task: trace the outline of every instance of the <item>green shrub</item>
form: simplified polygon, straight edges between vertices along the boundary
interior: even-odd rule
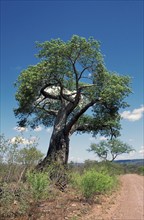
[[[138,174],[143,175],[144,175],[144,166],[140,166],[139,168],[138,166]]]
[[[121,164],[119,164],[112,162],[107,161],[105,162],[101,162],[100,165],[100,169],[98,170],[103,171],[104,169],[104,173],[106,170],[107,172],[110,176],[120,175],[124,173],[123,166],[122,168]]]
[[[69,177],[70,176],[69,180],[70,178],[70,183],[72,186],[72,187],[76,188],[80,188],[81,182],[81,178],[82,178],[80,174],[81,173],[76,172],[70,173]]]
[[[116,178],[107,174],[106,171],[100,172],[98,172],[94,169],[89,169],[91,170],[87,170],[81,175],[78,173],[76,173],[72,174],[72,178],[71,179],[72,185],[80,190],[83,196],[87,199],[92,199],[96,194],[100,194],[105,193],[112,190],[116,184]]]
[[[7,219],[11,217],[15,217],[15,216],[24,214],[28,209],[29,207],[29,203],[31,199],[31,194],[29,190],[23,185],[25,184],[21,184],[15,185],[17,184],[12,184],[2,183],[0,187],[1,191],[0,196],[0,211],[2,219],[3,217]]]
[[[27,176],[27,180],[30,186],[34,199],[38,200],[39,199],[47,198],[48,197],[48,193],[50,182],[48,173],[43,173],[35,172],[37,173],[32,172],[28,172],[26,176]]]

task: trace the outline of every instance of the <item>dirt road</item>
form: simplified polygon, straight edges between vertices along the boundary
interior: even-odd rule
[[[140,176],[136,174],[128,174],[120,177],[122,186],[120,192],[116,194],[106,201],[104,202],[102,206],[97,206],[92,210],[92,214],[88,216],[85,217],[85,220],[143,220],[144,218],[144,176]]]

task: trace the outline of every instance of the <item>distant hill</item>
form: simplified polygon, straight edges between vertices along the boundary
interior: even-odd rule
[[[127,160],[118,160],[114,161],[115,163],[124,164],[129,164],[142,165],[144,166],[144,159],[129,159]]]
[[[140,166],[144,166],[144,159],[126,159],[128,160],[124,159],[126,160],[117,160],[113,161],[113,163],[126,164],[136,165]],[[84,162],[80,163],[76,162],[72,162],[72,165],[75,166],[83,166],[84,164]],[[95,160],[90,160],[90,162],[100,163],[102,162],[94,161]]]

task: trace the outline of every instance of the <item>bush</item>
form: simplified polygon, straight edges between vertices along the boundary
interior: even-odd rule
[[[26,176],[27,176],[27,180],[30,186],[34,199],[38,200],[40,199],[47,198],[48,196],[48,194],[50,182],[48,173],[41,173],[37,172],[37,173],[32,172],[28,172]]]
[[[138,174],[143,175],[144,175],[144,166],[140,166],[139,168],[138,166]]]
[[[0,185],[0,209],[1,217],[4,218],[8,219],[12,217],[13,218],[24,214],[28,212],[31,203],[37,202],[38,200],[43,199],[48,197],[48,192],[50,183],[48,175],[48,173],[36,173],[28,171],[26,175],[26,182],[14,183],[16,182],[11,183],[1,182]]]
[[[9,219],[6,217],[15,217],[21,215],[22,215],[28,210],[30,201],[31,199],[31,195],[30,190],[29,192],[27,188],[25,188],[24,184],[18,184],[20,185],[12,184],[2,183],[0,187],[0,209],[1,217],[3,218]]]
[[[116,179],[114,176],[110,176],[105,172],[107,171],[99,172],[95,171],[95,169],[89,169],[91,170],[87,170],[81,175],[77,173],[72,174],[72,185],[80,190],[83,196],[87,199],[91,199],[97,194],[102,194],[112,190],[116,184]]]
[[[100,165],[100,169],[102,172],[103,170],[108,172],[107,173],[111,176],[119,175],[124,174],[124,171],[122,166],[120,166],[122,165],[114,162],[110,162],[108,161],[106,162],[101,162]]]

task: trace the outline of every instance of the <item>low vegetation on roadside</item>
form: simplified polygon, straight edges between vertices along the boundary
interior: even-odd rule
[[[138,174],[143,175],[144,175],[144,166],[139,166],[138,169]]]
[[[144,167],[142,166],[131,165],[112,163],[107,161],[99,162],[87,160],[82,164],[69,163],[67,167],[61,166],[56,163],[49,166],[45,172],[39,172],[35,170],[35,167],[38,159],[42,158],[42,153],[37,150],[36,145],[34,147],[30,145],[19,150],[17,146],[19,143],[19,139],[16,140],[17,142],[13,144],[5,141],[3,135],[2,144],[3,148],[1,148],[0,161],[0,215],[0,219],[20,219],[21,216],[28,216],[32,207],[34,207],[44,201],[46,201],[50,204],[54,203],[54,205],[63,197],[69,201],[67,210],[76,208],[76,204],[69,205],[72,195],[79,205],[82,200],[84,204],[91,204],[97,202],[101,195],[109,194],[119,186],[118,175],[126,173],[137,173],[143,176],[144,172]],[[60,209],[64,208],[63,202],[62,205],[59,205]],[[71,216],[71,219],[76,217]]]
[[[74,173],[72,175],[72,185],[82,193],[83,197],[87,199],[88,200],[92,200],[97,195],[106,193],[112,191],[116,186],[117,182],[117,178],[115,176],[111,176],[106,172],[108,171],[104,170],[101,172],[96,171],[93,167],[92,169],[84,170],[83,174],[78,173],[80,172]]]

